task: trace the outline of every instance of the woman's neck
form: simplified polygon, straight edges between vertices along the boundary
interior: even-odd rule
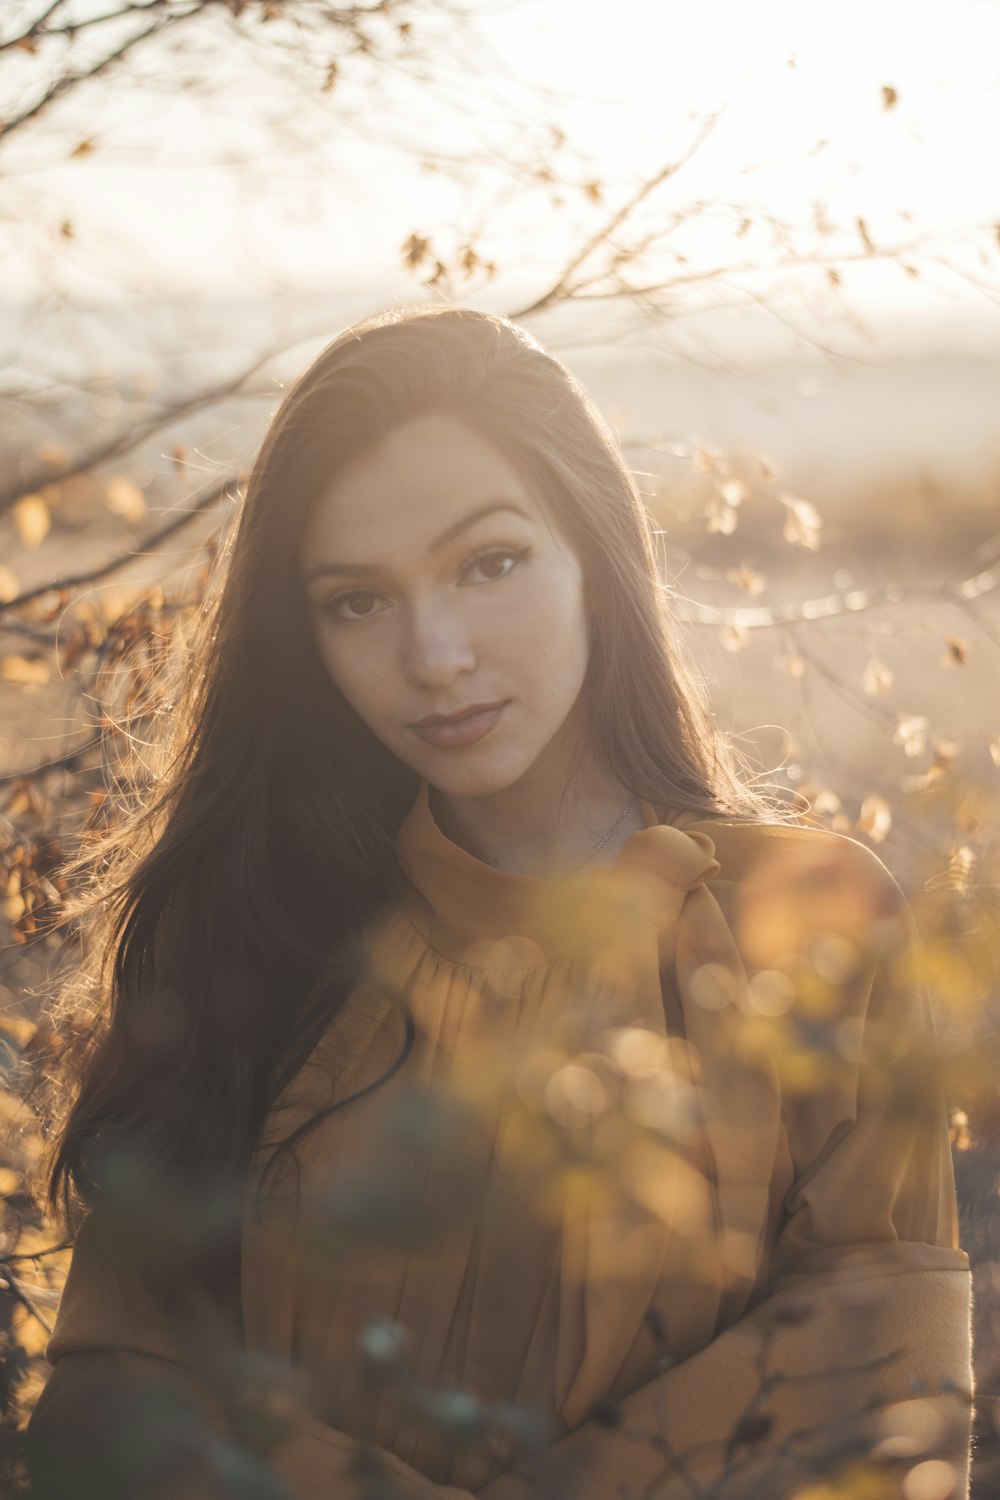
[[[496,869],[515,874],[546,875],[566,873],[585,864],[589,868],[613,862],[627,836],[645,826],[639,800],[614,776],[593,766],[574,780],[564,798],[561,790],[521,781],[499,793],[479,798],[451,798],[429,786],[429,804],[434,820],[446,837],[478,859]]]

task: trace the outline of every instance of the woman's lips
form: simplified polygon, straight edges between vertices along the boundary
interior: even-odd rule
[[[429,743],[439,746],[456,746],[474,743],[487,734],[496,724],[507,704],[503,703],[493,708],[470,715],[454,722],[433,724],[421,727],[414,726],[414,731]]]

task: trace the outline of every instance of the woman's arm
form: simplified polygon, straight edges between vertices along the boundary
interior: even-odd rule
[[[80,1229],[48,1354],[53,1369],[28,1423],[27,1456],[36,1500],[180,1500],[217,1500],[226,1495],[244,1500],[358,1500],[377,1496],[392,1500],[473,1500],[470,1491],[435,1483],[387,1450],[364,1445],[312,1415],[297,1398],[291,1373],[252,1359],[242,1364],[243,1386],[219,1376],[241,1368],[238,1343],[233,1364],[193,1361],[187,1332],[182,1342],[130,1262],[112,1254],[93,1212]],[[208,1351],[228,1347],[202,1324],[189,1330]]]
[[[126,1350],[94,1350],[67,1354],[57,1361],[29,1422],[28,1450],[33,1500],[165,1500],[220,1500],[224,1495],[246,1500],[362,1500],[371,1495],[397,1500],[474,1500],[469,1491],[433,1482],[383,1448],[362,1451],[358,1442],[306,1413],[295,1414],[290,1433],[259,1458],[251,1446],[235,1441],[217,1398],[188,1368]],[[366,1482],[361,1464],[367,1462],[369,1478]]]
[[[947,1115],[929,1005],[920,981],[919,944],[911,915],[903,906],[880,958],[871,956],[846,1007],[864,1021],[855,1071],[788,1113],[787,1135],[795,1179],[784,1201],[784,1220],[773,1251],[765,1298],[702,1350],[620,1400],[604,1422],[592,1418],[543,1451],[523,1460],[479,1490],[480,1500],[536,1500],[540,1496],[592,1500],[656,1493],[657,1500],[689,1500],[729,1471],[712,1496],[783,1500],[850,1453],[878,1447],[908,1467],[923,1461],[949,1462],[954,1470],[954,1500],[967,1495],[971,1389],[970,1313],[971,1283],[967,1257],[959,1247]],[[939,1394],[942,1381],[966,1394]]]
[[[938,1265],[914,1270],[905,1256],[875,1255],[867,1270],[847,1265],[825,1277],[803,1274],[800,1284],[770,1297],[693,1356],[616,1403],[614,1427],[593,1419],[478,1490],[480,1500],[606,1500],[610,1497],[643,1496],[654,1481],[657,1500],[689,1500],[728,1469],[731,1477],[712,1495],[727,1500],[784,1500],[820,1473],[829,1476],[857,1447],[867,1453],[885,1438],[913,1464],[930,1459],[952,1463],[955,1500],[968,1494],[969,1409],[961,1398],[918,1395],[945,1380],[969,1390],[968,1270],[960,1251],[944,1251]],[[870,1400],[884,1406],[882,1415],[862,1414]],[[767,1374],[781,1373],[778,1381],[768,1385]]]

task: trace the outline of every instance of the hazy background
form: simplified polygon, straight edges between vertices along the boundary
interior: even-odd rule
[[[0,495],[2,758],[10,786],[55,758],[67,772],[101,712],[85,649],[68,667],[58,648],[89,615],[115,620],[142,580],[190,589],[209,542],[234,514],[240,483],[284,386],[345,323],[389,304],[430,298],[492,308],[519,319],[579,375],[619,435],[661,534],[664,578],[716,712],[786,795],[802,794],[830,826],[880,844],[902,879],[932,881],[973,844],[976,889],[993,890],[1000,713],[996,699],[1000,347],[1000,216],[995,197],[1000,133],[1000,10],[980,0],[810,6],[711,0],[697,7],[622,0],[612,15],[558,0],[385,0],[346,13],[318,0],[171,0],[152,8],[126,0],[19,0],[4,14],[0,84],[0,333],[6,482]]]

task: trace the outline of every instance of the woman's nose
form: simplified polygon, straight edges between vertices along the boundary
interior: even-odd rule
[[[411,612],[405,645],[405,672],[409,680],[424,687],[437,688],[449,686],[457,676],[474,668],[476,659],[471,639],[462,621],[460,611],[438,604],[423,603],[415,606]]]

